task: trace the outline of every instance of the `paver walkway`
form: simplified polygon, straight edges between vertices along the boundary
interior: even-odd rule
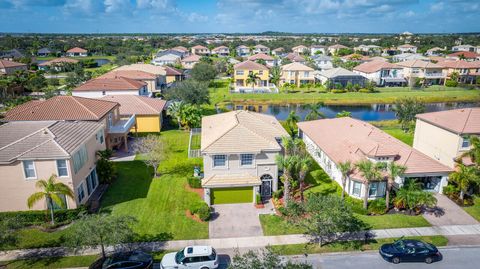
[[[478,224],[478,221],[476,220],[462,209],[461,207],[456,204],[447,197],[441,194],[434,194],[437,199],[437,205],[435,209],[431,211],[424,214],[425,219],[434,226],[455,225],[469,225]]]
[[[293,235],[244,237],[190,240],[184,240],[157,242],[134,243],[126,245],[125,248],[143,249],[146,251],[174,250],[183,248],[190,245],[210,245],[218,249],[249,248],[262,248],[271,245],[298,244],[307,243],[308,239],[303,235],[299,234]],[[376,230],[370,231],[373,238],[398,238],[402,236],[428,236],[441,235],[445,236],[454,235],[480,235],[480,223],[473,225],[456,225],[429,227],[407,228]],[[87,248],[76,253],[69,249],[60,247],[54,248],[29,249],[6,251],[0,251],[0,261],[4,261],[22,259],[33,257],[39,258],[44,257],[84,255],[91,255],[100,253],[99,248]],[[363,237],[364,233],[359,233],[349,238],[351,239],[358,239]],[[110,252],[116,248],[110,246],[105,249]]]
[[[259,214],[268,214],[273,213],[273,207],[268,203],[264,209],[257,209],[250,203],[245,203],[243,204],[227,204],[213,205],[214,211],[212,219],[209,223],[209,234],[210,238],[229,238],[236,237],[259,236],[263,236],[263,231],[259,219]]]

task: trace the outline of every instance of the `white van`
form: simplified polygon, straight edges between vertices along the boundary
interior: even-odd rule
[[[189,246],[179,251],[166,254],[162,259],[160,265],[160,269],[172,269],[176,268],[181,269],[185,268],[200,269],[214,269],[218,268],[219,264],[218,257],[215,250],[210,246]]]

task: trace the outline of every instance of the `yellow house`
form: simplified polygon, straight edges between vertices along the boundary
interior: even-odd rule
[[[166,101],[161,99],[142,96],[130,95],[110,95],[102,98],[102,99],[115,102],[120,104],[120,117],[135,115],[136,120],[135,125],[130,131],[133,132],[160,132],[162,127],[162,113],[165,108]]]
[[[174,82],[178,82],[183,80],[184,79],[184,75],[182,71],[175,68],[169,66],[165,66],[166,74],[166,84],[168,85]]]
[[[261,64],[248,60],[243,62],[239,63],[234,66],[234,85],[236,91],[249,90],[253,88],[269,88],[269,69],[265,66]],[[258,78],[254,84],[248,81],[249,75],[252,73],[256,74]]]
[[[281,66],[281,73],[280,84],[282,85],[286,83],[293,84],[298,87],[302,84],[313,83],[315,82],[314,73],[313,75],[314,69],[303,64],[295,62]]]

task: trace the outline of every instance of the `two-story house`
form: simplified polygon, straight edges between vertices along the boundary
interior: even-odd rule
[[[193,69],[194,66],[199,62],[201,57],[198,55],[197,55],[194,54],[187,57],[186,57],[181,61],[183,68],[188,69]]]
[[[256,90],[265,90],[270,86],[269,81],[269,69],[265,66],[261,64],[248,60],[234,65],[234,87],[235,91],[240,92],[246,92]],[[249,81],[249,74],[256,74],[257,78],[255,81]]]
[[[320,54],[326,55],[328,51],[326,50],[329,49],[325,46],[321,45],[312,45],[310,48],[310,53],[312,56]]]
[[[104,132],[103,124],[92,122],[35,121],[22,121],[20,122],[10,122],[0,126],[0,172],[2,179],[2,186],[0,190],[0,211],[19,211],[28,210],[27,201],[30,195],[41,190],[36,188],[36,183],[41,179],[48,179],[52,174],[56,175],[58,180],[71,188],[74,194],[74,199],[62,197],[67,208],[72,209],[86,203],[99,184],[96,169],[96,152],[105,149]],[[46,201],[37,204],[31,209],[42,210],[49,206]]]
[[[150,73],[152,72],[147,72],[139,70],[125,69],[115,69],[111,71],[98,77],[97,79],[107,79],[124,78],[137,81],[142,83],[142,82],[146,84],[147,94],[151,96],[157,92],[161,92],[157,85],[157,75]],[[145,95],[143,91],[138,95]]]
[[[318,70],[321,71],[331,69],[333,68],[333,64],[332,57],[328,56],[324,54],[319,54],[311,56],[311,58],[315,64]]]
[[[310,54],[309,49],[309,48],[303,45],[299,45],[292,48],[292,53],[297,54],[307,55]]]
[[[191,48],[191,53],[195,55],[205,56],[210,54],[210,50],[206,47],[201,45],[196,45]]]
[[[156,89],[152,92],[160,92],[162,88],[166,86],[167,82],[166,81],[166,68],[162,66],[159,66],[151,64],[139,63],[135,63],[137,64],[124,65],[119,67],[115,69],[116,71],[127,70],[131,70],[140,71],[152,74],[155,76],[155,87],[150,87]],[[147,80],[143,82],[148,82],[148,80]]]
[[[75,47],[75,48],[70,49],[66,51],[66,56],[69,57],[87,57],[88,55],[88,50],[79,47]]]
[[[230,52],[229,48],[225,46],[221,46],[214,48],[211,52],[216,55],[220,57],[225,57],[229,56]]]
[[[204,177],[201,184],[204,189],[204,199],[208,204],[229,203],[253,203],[257,194],[264,199],[268,199],[278,188],[278,167],[275,161],[277,155],[282,153],[281,138],[288,135],[276,118],[273,116],[242,110],[202,117],[201,144],[201,151],[203,158]]]
[[[253,47],[253,54],[260,54],[258,53],[269,54],[270,52],[270,48],[267,47],[263,45],[259,44]]]
[[[354,68],[352,72],[359,74],[376,83],[376,85],[383,86],[403,86],[407,83],[403,75],[403,68],[397,65],[384,61],[369,61],[371,62],[366,62],[359,65]]]
[[[438,61],[439,65],[443,66],[446,73],[447,79],[451,79],[456,74],[458,78],[457,79],[458,82],[468,84],[475,84],[478,76],[480,76],[480,61],[474,61],[470,62],[463,60],[451,61],[453,60],[444,60],[442,61]]]
[[[0,75],[8,75],[15,74],[15,72],[20,71],[26,71],[28,68],[26,64],[16,62],[5,60],[0,60]]]
[[[265,61],[266,66],[271,67],[276,66],[277,64],[277,62],[275,58],[271,56],[264,53],[259,53],[248,57],[248,60],[253,61],[261,60]]]
[[[298,123],[299,133],[306,146],[307,151],[326,173],[341,186],[342,182],[342,174],[339,169],[339,164],[348,161],[354,164],[364,160],[369,160],[375,163],[380,162],[393,162],[407,167],[406,172],[395,179],[394,188],[399,188],[408,180],[415,180],[423,185],[423,189],[441,193],[448,180],[448,176],[452,169],[400,141],[381,130],[366,122],[348,117],[340,118],[318,120]],[[368,192],[364,182],[364,177],[357,168],[348,176],[345,192],[355,198],[361,199],[367,194],[369,199],[384,197],[386,189],[386,173],[379,181],[370,182]]]
[[[438,64],[432,63],[427,61],[417,60],[410,60],[406,61],[397,63],[395,64],[403,68],[403,74],[409,86],[413,86],[417,83],[417,79],[420,79],[426,85],[443,85],[446,75],[443,71],[444,67]]]
[[[181,60],[181,59],[187,54],[177,50],[169,49],[171,50],[166,50],[160,51],[154,56],[152,61],[150,62],[154,65],[162,66],[166,65],[170,65],[179,64]]]
[[[137,95],[148,96],[149,92],[147,88],[147,83],[123,77],[114,77],[112,78],[98,78],[92,79],[77,87],[72,90],[72,95],[75,96],[90,98],[99,98],[108,95],[118,95],[122,94],[129,95]]]
[[[285,49],[282,47],[278,47],[280,48],[276,48],[271,51],[272,55],[277,56],[281,56],[285,54]]]
[[[348,47],[340,44],[334,44],[336,45],[332,45],[328,47],[328,53],[331,55],[337,55],[337,54],[340,49],[348,49]]]
[[[298,87],[303,84],[307,84],[309,83],[313,84],[315,81],[314,73],[314,69],[303,64],[295,62],[281,66],[281,70],[280,85],[287,83],[295,85]]]
[[[242,57],[246,57],[250,55],[250,51],[249,47],[248,47],[244,45],[241,45],[236,48],[236,52],[237,56]]]
[[[397,47],[397,50],[401,52],[399,53],[417,53],[417,47],[413,45],[409,44],[403,44],[405,45],[401,45]]]
[[[455,162],[462,154],[470,149],[470,143],[469,136],[480,136],[480,108],[475,108],[466,108],[436,112],[419,114],[417,116],[413,146],[414,148],[447,166],[454,168]],[[470,159],[464,159],[465,165],[470,163]]]
[[[105,132],[105,137],[106,147],[110,149],[123,149],[128,150],[128,144],[127,135],[135,124],[135,115],[131,115],[127,117],[121,117],[119,111],[119,103],[75,96],[56,96],[45,100],[33,100],[13,108],[5,113],[5,116],[2,121],[12,122],[17,121],[27,122],[34,121],[85,121],[101,123]]]

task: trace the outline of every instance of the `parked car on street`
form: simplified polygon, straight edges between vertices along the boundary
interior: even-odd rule
[[[119,268],[126,269],[153,269],[153,258],[150,254],[140,251],[132,251],[130,252],[119,252],[107,257],[106,259],[101,259],[97,261],[92,265],[91,264],[90,269],[111,269],[115,268],[115,269]]]
[[[171,269],[176,268],[180,269],[184,268],[201,269],[214,269],[218,268],[219,264],[218,256],[214,248],[210,246],[189,246],[179,251],[166,254],[162,259],[160,266],[161,269]]]
[[[428,264],[437,261],[441,260],[441,255],[437,248],[433,245],[419,240],[411,240],[401,239],[390,244],[386,244],[382,245],[379,251],[380,255],[387,261],[397,264],[401,262],[424,262]]]

